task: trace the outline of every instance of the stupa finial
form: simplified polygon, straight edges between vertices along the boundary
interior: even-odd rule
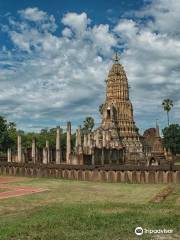
[[[119,54],[117,53],[119,52],[116,52],[113,57],[114,62],[117,63],[119,62],[120,58]]]

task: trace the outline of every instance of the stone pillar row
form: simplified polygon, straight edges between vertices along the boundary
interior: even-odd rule
[[[61,131],[59,125],[56,130],[56,159],[55,157],[56,164],[58,164],[62,163],[61,141]],[[66,159],[66,163],[69,164],[70,164],[71,146],[71,122],[68,122],[67,125],[67,140]],[[17,137],[17,156],[15,161],[21,163],[23,162],[22,151],[22,144],[21,137],[19,134]],[[49,142],[47,139],[46,142],[44,149],[43,147],[43,164],[47,164],[50,163],[50,151]],[[37,155],[36,140],[34,137],[32,140],[32,148],[31,155],[33,164],[34,163],[36,163],[37,159]],[[8,148],[7,152],[7,156],[8,162],[12,162],[12,153],[10,148]],[[81,137],[80,133],[80,129],[79,127],[79,133],[78,140],[79,142]]]
[[[90,154],[91,153],[91,149],[95,146],[98,148],[104,148],[109,147],[109,146],[111,143],[111,139],[110,132],[106,131],[107,130],[102,130],[101,133],[99,129],[98,129],[92,133],[84,134],[84,136],[83,145],[84,149],[89,148],[89,149],[88,153]],[[76,139],[77,137],[77,132],[76,134]],[[100,142],[100,138],[102,139]]]
[[[82,143],[81,130],[81,126],[78,126],[78,129],[76,131],[76,153],[78,154],[82,154],[83,152]],[[86,142],[86,139],[85,140]]]
[[[85,134],[84,133],[83,142],[81,141],[83,140],[79,141],[79,145],[81,146],[82,152],[85,152],[87,154],[93,154],[93,149],[94,147],[101,148],[102,146],[102,144],[100,142],[100,131],[98,128],[97,130],[92,133],[92,132]],[[105,133],[103,130],[103,141],[105,147]],[[77,134],[76,137],[77,139]]]
[[[56,164],[60,164],[62,160],[61,157],[61,149],[60,144],[61,146],[60,131],[60,127],[57,127],[56,132]]]
[[[22,150],[21,141],[21,137],[22,136],[18,135],[17,140],[17,162],[22,162]]]
[[[66,163],[69,164],[70,164],[70,160],[71,148],[71,122],[67,122],[67,129],[66,144]]]
[[[32,156],[32,162],[35,163],[36,161],[36,140],[34,137],[32,140],[32,154],[31,152]]]

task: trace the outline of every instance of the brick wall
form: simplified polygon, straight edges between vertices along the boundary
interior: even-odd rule
[[[165,166],[160,168],[159,166],[148,167],[138,166],[106,166],[102,167],[98,166],[86,166],[78,165],[80,166],[68,165],[58,165],[30,164],[8,163],[3,162],[0,166],[0,175],[20,176],[43,177],[49,177],[65,179],[81,180],[90,181],[114,182],[133,183],[180,183],[180,166],[171,166],[173,167]]]

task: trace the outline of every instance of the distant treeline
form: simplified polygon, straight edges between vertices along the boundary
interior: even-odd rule
[[[9,122],[2,116],[0,116],[0,152],[6,152],[8,148],[11,148],[12,150],[16,150],[17,146],[17,136],[19,133],[22,137],[22,147],[25,148],[31,148],[32,144],[32,139],[34,138],[36,139],[36,143],[38,148],[43,148],[45,145],[46,140],[48,140],[51,148],[55,148],[56,144],[56,128],[47,129],[47,128],[41,130],[39,133],[35,132],[26,132],[21,130],[17,130],[16,124],[13,122]],[[84,121],[84,125],[82,128],[82,134],[90,132],[93,129],[94,125],[94,119],[90,117],[87,117]],[[63,132],[61,128],[61,146],[62,150],[66,150],[66,132]],[[75,133],[74,133],[71,138],[72,142],[72,149],[74,149],[75,145]]]
[[[25,148],[31,148],[33,138],[36,138],[36,143],[38,148],[43,148],[45,145],[45,141],[48,140],[51,148],[55,148],[56,142],[55,144],[56,138],[56,128],[46,129],[41,129],[40,133],[34,132],[25,132],[21,130],[17,130],[16,125],[14,122],[8,122],[4,117],[0,116],[0,151],[2,152],[6,152],[8,148],[11,148],[12,150],[16,150],[17,144],[17,136],[19,133],[22,137],[22,147]],[[173,154],[180,154],[180,125],[178,124],[172,124],[167,127],[166,127],[162,130],[164,139],[164,145],[166,149],[170,149]],[[82,135],[91,132],[94,126],[94,119],[91,117],[86,117],[85,121],[84,119],[84,124],[82,128]],[[61,146],[62,150],[66,150],[66,132],[62,132],[61,135]],[[72,134],[72,148],[74,151],[75,145],[75,134],[76,133]]]

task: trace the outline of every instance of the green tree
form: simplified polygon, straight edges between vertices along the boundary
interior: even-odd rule
[[[168,112],[167,113],[167,117],[168,125],[169,127],[169,113],[171,109],[173,106],[173,101],[170,99],[164,99],[162,103],[162,105],[164,109],[164,111]]]
[[[136,133],[140,134],[139,133],[139,129],[136,125],[135,128]]]
[[[86,120],[85,118],[84,123],[83,132],[87,134],[87,133],[91,132],[94,126],[94,119],[91,117],[86,117]]]
[[[99,105],[99,112],[102,116],[103,113],[103,110],[104,104],[100,104],[102,105]]]
[[[170,149],[173,154],[176,155],[178,153],[180,153],[180,125],[178,124],[171,124],[171,125],[167,127],[162,130],[164,138],[164,145],[166,149]]]
[[[33,132],[19,132],[20,136],[21,134],[22,140],[22,145],[23,149],[27,149],[32,147],[32,140],[34,137],[35,139],[37,134]]]
[[[13,150],[17,149],[16,148],[17,137],[17,133],[16,124],[13,122],[9,122],[7,127],[8,137],[8,147],[12,149]]]
[[[44,128],[46,129],[41,129],[40,133],[36,133],[36,137],[35,135],[37,141],[37,145],[39,148],[43,148],[45,145],[46,140],[50,141],[49,142],[49,144],[51,148],[55,148],[56,134],[56,128],[52,128],[50,129]]]
[[[56,143],[56,128],[52,128],[50,129],[46,128],[42,129],[39,133],[33,132],[25,132],[22,130],[17,130],[16,125],[14,122],[8,122],[4,117],[0,116],[0,152],[5,153],[6,153],[7,149],[7,148],[11,148],[13,151],[17,149],[17,135],[20,134],[22,138],[22,144],[23,150],[25,150],[32,147],[32,139],[34,138],[36,139],[37,147],[39,148],[43,148],[47,139],[49,142],[50,147],[55,149]],[[90,118],[86,118],[85,127],[88,131],[93,129],[94,124],[94,120],[93,119],[89,117]],[[65,154],[66,148],[66,132],[63,133],[61,128],[61,147]],[[75,144],[76,134],[74,133],[71,138],[72,149],[76,148],[75,147]]]
[[[7,139],[8,135],[7,129],[8,125],[7,121],[4,117],[0,116],[0,150],[3,151],[4,151],[4,150],[7,146],[6,147],[7,143]]]
[[[0,151],[4,153],[5,152],[6,152],[8,147],[14,148],[16,144],[16,124],[13,122],[9,122],[2,116],[0,116]]]

